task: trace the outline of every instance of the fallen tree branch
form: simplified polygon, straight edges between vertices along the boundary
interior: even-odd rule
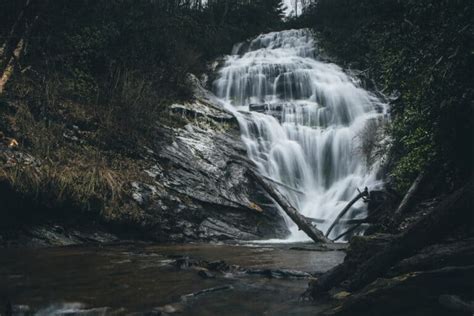
[[[38,19],[38,15],[31,15],[35,13],[31,7],[34,0],[27,0],[25,5],[18,17],[11,30],[7,39],[0,49],[0,95],[4,92],[5,86],[13,74],[16,66],[19,62],[20,58],[25,50],[30,33],[35,24]]]
[[[336,241],[354,231],[361,226],[364,222],[360,222],[346,230],[346,231],[339,235],[333,240]]]
[[[381,211],[382,207],[380,206],[374,211],[373,211],[371,215],[364,219],[364,221],[361,221],[354,223],[355,225],[344,232],[342,233],[333,240],[336,241],[350,233],[354,231],[363,224],[365,223],[369,223],[373,222],[375,215],[376,215]]]
[[[295,188],[278,181],[266,176],[262,175],[259,175],[269,181],[274,183],[285,188],[300,194],[305,195],[305,193],[304,192],[299,190]]]
[[[474,274],[474,265],[465,265],[463,266],[447,266],[439,269],[424,271],[420,271],[404,274],[391,278],[379,278],[359,291],[351,295],[340,305],[328,311],[326,315],[340,316],[363,315],[383,315],[393,311],[390,315],[405,315],[415,311],[412,315],[471,315],[474,311],[474,306],[472,302],[462,300],[463,294],[470,296]]]
[[[24,47],[24,41],[25,40],[21,39],[13,53],[13,55],[8,62],[0,78],[0,96],[3,92],[6,84],[10,78],[13,73],[15,64],[19,59],[23,51]]]
[[[456,227],[460,225],[472,223],[472,212],[474,192],[474,185],[472,181],[463,188],[453,193],[445,199],[427,215],[423,217],[406,231],[389,243],[386,248],[359,266],[347,284],[347,289],[352,291],[358,289],[371,282],[384,273],[394,264],[400,260],[411,255],[421,248],[436,242],[449,233]]]
[[[248,168],[248,172],[250,175],[256,182],[283,210],[298,227],[299,229],[304,231],[308,236],[316,242],[323,242],[327,243],[332,242],[327,238],[326,238],[322,232],[316,228],[287,201],[285,197],[269,184],[266,182],[262,176],[255,173],[256,172]]]
[[[6,68],[7,62],[13,54],[13,52],[18,45],[18,43],[21,39],[21,36],[19,39],[18,34],[23,33],[19,30],[25,27],[24,23],[25,15],[27,10],[31,4],[31,0],[27,0],[24,6],[20,12],[16,20],[7,36],[5,41],[0,48],[0,65],[2,72]]]
[[[417,177],[405,195],[399,206],[395,212],[395,216],[396,220],[398,218],[409,210],[412,206],[420,187],[420,185],[423,181],[425,177],[425,173],[421,172]]]
[[[361,219],[342,219],[337,223],[342,224],[350,225],[352,224],[367,223],[369,222],[369,218],[363,218]],[[313,223],[318,224],[322,224],[327,222],[329,220],[316,218],[305,217],[307,220]]]
[[[351,200],[346,206],[339,214],[329,228],[326,233],[325,236],[328,237],[332,230],[344,215],[347,213],[354,203],[358,201],[359,199],[368,197],[369,193],[367,188],[365,188],[364,191],[360,192],[359,193],[356,197]]]

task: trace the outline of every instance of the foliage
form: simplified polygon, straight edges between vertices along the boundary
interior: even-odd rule
[[[403,192],[420,171],[426,168],[434,168],[447,188],[455,186],[471,176],[473,156],[472,110],[474,93],[471,76],[474,63],[474,52],[472,48],[474,27],[473,18],[473,3],[469,0],[385,0],[381,1],[361,0],[319,0],[310,6],[298,21],[299,25],[314,27],[319,31],[326,49],[344,61],[349,61],[352,67],[367,69],[373,79],[382,84],[385,94],[401,95],[392,105],[393,122],[390,131],[392,164],[390,168],[399,189]]]
[[[282,13],[280,0],[236,1],[213,1],[203,6],[202,1],[158,0],[147,1],[117,0],[39,1],[32,0],[28,10],[34,12],[29,16],[36,16],[35,25],[28,39],[27,53],[22,59],[15,83],[10,89],[10,97],[17,97],[15,90],[26,84],[28,92],[21,97],[36,100],[30,104],[41,117],[52,116],[48,111],[56,111],[60,103],[67,100],[77,103],[96,115],[96,120],[109,125],[114,130],[124,131],[121,136],[125,138],[161,119],[168,104],[177,99],[185,99],[191,97],[189,86],[186,82],[187,73],[192,72],[198,74],[206,71],[206,63],[221,54],[229,52],[233,44],[256,34],[279,27]],[[24,5],[23,1],[7,0],[0,5],[0,35],[6,39]],[[129,143],[134,143],[137,137],[133,137]]]
[[[123,199],[124,191],[130,191],[126,184],[137,180],[144,181],[146,148],[157,148],[162,142],[156,124],[174,127],[182,123],[177,116],[173,116],[167,106],[173,102],[186,100],[192,97],[186,78],[188,73],[200,74],[208,70],[206,63],[222,54],[230,52],[232,45],[254,35],[280,27],[282,10],[279,0],[235,1],[212,1],[207,5],[195,0],[43,0],[0,0],[0,49],[12,38],[25,36],[24,28],[14,29],[18,22],[34,25],[25,38],[27,45],[25,53],[16,65],[15,72],[0,100],[0,134],[16,139],[20,143],[18,152],[6,150],[0,142],[0,186],[5,184],[30,201],[35,200],[45,208],[91,210],[107,219],[118,217],[122,211],[129,217],[140,211],[138,205],[122,205],[130,200]],[[17,154],[21,157],[31,157],[35,163],[11,158]],[[26,218],[32,214],[30,207],[24,208]],[[9,211],[18,209],[14,201]],[[0,50],[0,69],[4,59]]]

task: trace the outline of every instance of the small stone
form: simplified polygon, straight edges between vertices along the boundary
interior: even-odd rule
[[[343,291],[339,292],[333,295],[333,297],[334,299],[341,300],[346,298],[351,295],[351,293],[346,291]]]
[[[155,309],[160,312],[169,314],[178,313],[182,311],[183,310],[182,306],[181,306],[177,304],[169,304]]]
[[[203,278],[206,279],[215,278],[215,275],[210,272],[206,269],[202,269],[198,271],[198,275]]]

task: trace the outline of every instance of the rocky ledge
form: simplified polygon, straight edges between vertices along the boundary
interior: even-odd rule
[[[139,159],[137,176],[125,182],[120,205],[111,211],[100,210],[84,219],[85,215],[81,213],[76,217],[81,219],[76,222],[69,217],[66,225],[54,215],[48,216],[39,223],[34,220],[27,224],[21,223],[22,241],[27,235],[44,244],[67,244],[91,240],[114,240],[118,238],[127,237],[158,241],[189,241],[196,240],[207,241],[233,239],[246,240],[285,237],[288,233],[284,219],[278,210],[247,175],[247,170],[253,166],[240,139],[238,123],[232,114],[219,105],[218,100],[201,86],[196,77],[190,77],[189,81],[194,87],[195,97],[193,101],[171,105],[170,115],[183,123],[180,127],[160,124],[155,128],[156,142],[139,153]],[[16,164],[28,163],[30,167],[41,164],[40,160],[17,148],[3,146],[0,150],[2,160]],[[0,214],[3,218],[16,219],[17,206],[13,200],[16,184],[3,180],[0,194],[12,202]],[[90,227],[91,222],[97,223],[107,237],[99,238],[76,232],[83,227]],[[13,235],[7,226],[0,229],[4,244],[18,237],[18,227]],[[29,203],[27,213],[33,213],[48,206]],[[69,229],[74,229],[75,234],[66,234]],[[103,201],[98,205],[106,205],[108,201]],[[57,231],[67,231],[58,235]]]

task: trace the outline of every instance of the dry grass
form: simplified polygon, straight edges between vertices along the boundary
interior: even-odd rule
[[[156,142],[156,121],[173,121],[165,105],[171,101],[161,98],[149,80],[139,73],[123,69],[117,69],[103,84],[111,84],[100,91],[108,91],[109,95],[91,95],[87,98],[75,98],[66,93],[70,87],[53,72],[43,76],[32,71],[23,76],[15,77],[0,109],[0,129],[6,136],[16,138],[19,142],[18,148],[12,152],[0,150],[0,162],[4,161],[9,163],[0,164],[0,181],[8,183],[15,191],[35,200],[43,206],[59,209],[93,211],[107,219],[114,219],[123,216],[130,218],[138,218],[143,211],[130,197],[129,187],[131,181],[142,181],[147,176],[141,171],[147,168],[147,163],[140,154],[145,146],[150,147]]]
[[[20,143],[16,150],[0,152],[0,157],[5,163],[0,165],[0,181],[8,183],[15,191],[35,200],[42,205],[57,208],[65,207],[86,211],[93,211],[107,218],[116,217],[123,209],[126,185],[131,181],[141,178],[140,166],[142,162],[134,160],[119,152],[109,151],[104,150],[97,146],[97,133],[91,132],[83,135],[81,142],[74,142],[64,137],[64,132],[68,130],[65,125],[70,123],[40,119],[36,118],[24,103],[17,103],[15,114],[2,117],[16,133]],[[61,104],[60,108],[75,120],[84,118],[80,107],[69,102]],[[127,212],[133,211],[134,207],[128,207]]]
[[[31,164],[19,161],[13,165],[0,167],[0,179],[8,181],[15,190],[33,197],[42,203],[46,203],[56,207],[65,204],[71,204],[83,210],[100,210],[106,205],[119,205],[123,194],[124,183],[123,176],[118,171],[114,170],[101,158],[87,157],[78,154],[72,159],[61,162],[46,161],[36,162]],[[63,152],[67,157],[71,154]]]

